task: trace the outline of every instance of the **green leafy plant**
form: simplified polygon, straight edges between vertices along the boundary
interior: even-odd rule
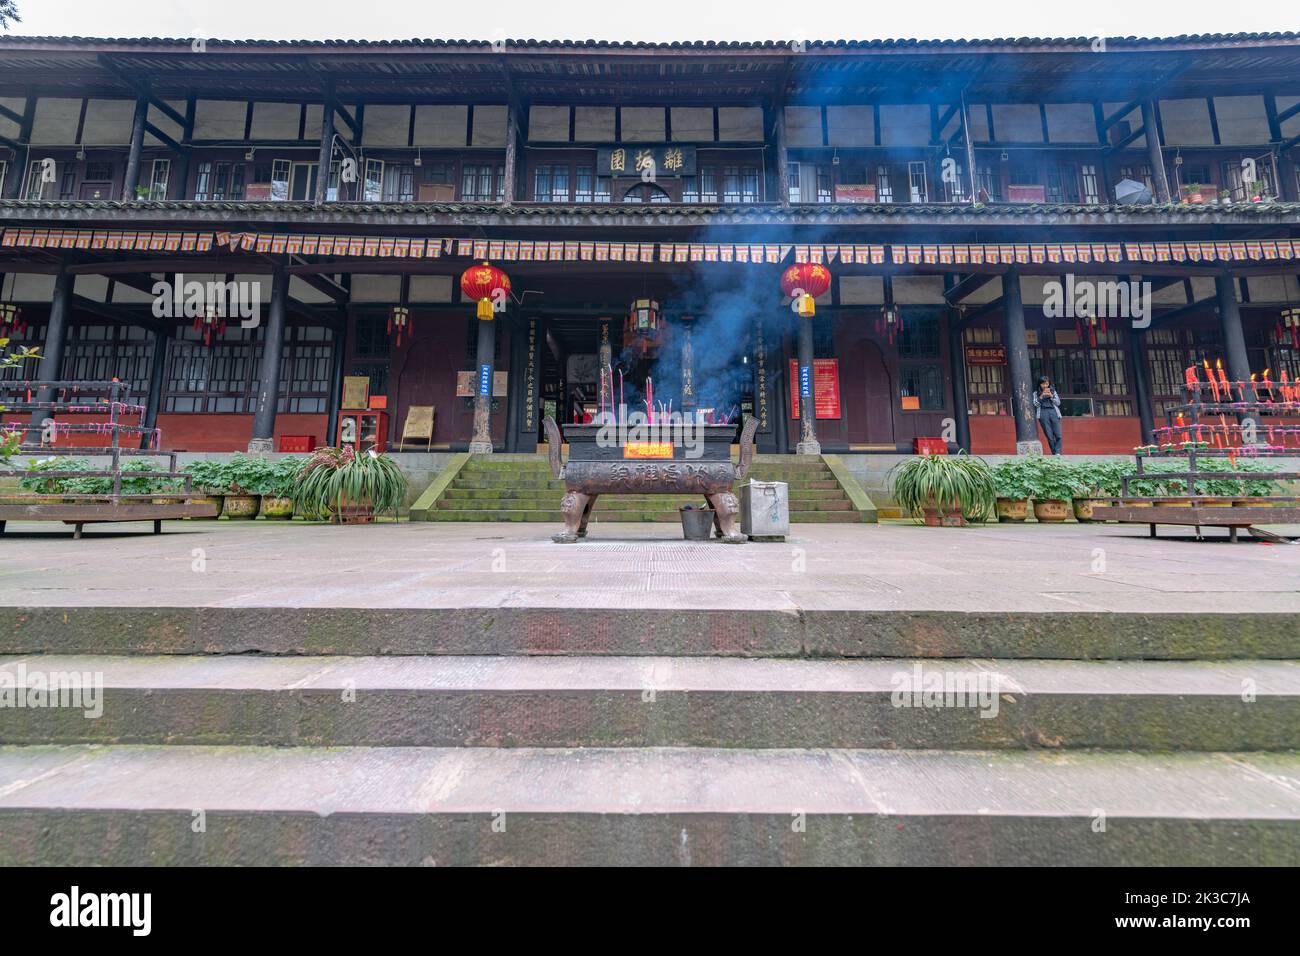
[[[39,475],[28,475],[21,478],[19,484],[23,490],[46,495],[55,495],[67,493],[76,493],[70,484],[78,479],[70,477],[43,477]],[[91,470],[90,462],[84,458],[54,456],[44,459],[29,459],[26,470],[41,472],[58,472]]]
[[[943,512],[960,511],[969,521],[984,522],[993,512],[995,493],[993,471],[983,459],[963,454],[953,455],[925,455],[909,458],[895,467],[889,475],[894,497],[902,509],[914,518],[920,518],[927,507]]]
[[[1018,457],[1002,461],[992,468],[993,479],[996,497],[1019,501],[1032,497],[1029,487],[1027,470],[1025,466],[1026,458]]]
[[[212,494],[225,494],[229,488],[230,478],[226,462],[215,460],[200,460],[192,462],[185,466],[184,471],[191,476],[193,488]]]
[[[297,476],[309,460],[302,456],[294,456],[268,461],[268,466],[256,489],[257,493],[268,496],[280,498],[292,497]]]
[[[1071,464],[1073,491],[1073,498],[1106,498],[1119,496],[1122,491],[1122,477],[1134,473],[1134,466],[1131,462],[1122,460],[1076,462]]]
[[[306,513],[335,516],[346,509],[368,509],[377,513],[396,509],[405,499],[408,480],[392,458],[372,451],[357,455],[349,445],[341,449],[330,447],[318,448],[298,473],[293,488],[294,505]]]
[[[1075,494],[1076,478],[1074,467],[1069,463],[1056,456],[1035,455],[1025,457],[1024,474],[1024,482],[1032,498],[1037,502],[1056,500],[1070,501]]]

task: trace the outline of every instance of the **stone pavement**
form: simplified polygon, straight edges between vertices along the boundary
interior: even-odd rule
[[[685,543],[677,526],[656,524],[593,524],[590,539],[576,545],[552,544],[548,525],[414,523],[343,526],[220,522],[168,522],[161,537],[136,533],[127,526],[92,527],[78,543],[58,525],[12,523],[0,541],[0,606],[380,608],[523,608],[737,610],[789,612],[821,611],[1106,612],[1189,614],[1300,613],[1300,546],[1191,540],[1190,534],[1167,527],[1152,541],[1143,525],[996,525],[967,529],[931,529],[908,524],[797,526],[786,543]]]

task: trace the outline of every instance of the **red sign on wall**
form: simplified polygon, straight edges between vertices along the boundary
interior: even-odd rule
[[[841,415],[841,403],[837,359],[817,359],[813,364],[814,409],[816,419],[839,419]],[[799,370],[797,361],[790,360],[790,386],[792,418],[796,419],[800,417],[799,394]]]
[[[966,346],[966,361],[968,365],[982,366],[987,365],[1006,365],[1006,349],[1004,345],[986,345],[984,346]]]

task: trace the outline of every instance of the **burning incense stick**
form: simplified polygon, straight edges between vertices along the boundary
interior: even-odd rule
[[[652,377],[647,376],[646,383],[646,397],[645,401],[650,424],[654,424],[653,390]]]

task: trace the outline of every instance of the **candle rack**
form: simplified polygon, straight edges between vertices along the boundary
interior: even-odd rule
[[[50,457],[92,456],[110,458],[108,469],[68,469],[62,470],[16,469],[5,472],[12,477],[38,476],[44,479],[111,478],[111,492],[97,494],[58,493],[49,495],[26,493],[0,498],[0,534],[9,520],[61,521],[74,527],[74,539],[80,539],[85,524],[127,521],[153,521],[154,533],[161,533],[161,523],[164,519],[217,517],[216,505],[194,494],[191,476],[177,470],[177,453],[160,451],[160,432],[156,428],[122,423],[121,415],[144,414],[144,406],[131,400],[130,387],[121,381],[17,380],[0,383],[0,405],[7,414],[50,413],[68,415],[92,414],[108,416],[104,422],[78,423],[48,419],[26,423],[7,423],[0,427],[8,434],[22,433],[23,439],[14,453]],[[183,491],[124,494],[122,462],[125,457],[167,458],[167,470],[128,471],[129,479],[171,479],[170,483],[183,482]],[[99,435],[105,440],[101,445],[55,447],[53,442],[67,435]],[[144,447],[122,447],[122,435],[148,438]]]

